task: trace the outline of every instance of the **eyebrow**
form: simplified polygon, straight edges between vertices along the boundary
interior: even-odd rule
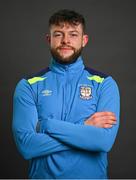
[[[76,30],[72,30],[74,31],[68,31],[71,33],[78,33],[78,34],[80,33]],[[63,33],[63,31],[57,30],[52,33]]]

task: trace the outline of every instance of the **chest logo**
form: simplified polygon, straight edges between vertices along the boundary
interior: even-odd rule
[[[42,92],[43,96],[51,96],[52,95],[52,91],[50,90],[43,90]]]
[[[88,100],[92,98],[92,91],[91,87],[87,86],[81,86],[80,89],[80,97],[81,99]]]

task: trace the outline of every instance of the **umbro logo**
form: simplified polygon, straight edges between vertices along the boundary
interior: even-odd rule
[[[43,90],[42,93],[43,96],[51,96],[52,94],[52,90],[51,90],[45,89],[47,90]]]

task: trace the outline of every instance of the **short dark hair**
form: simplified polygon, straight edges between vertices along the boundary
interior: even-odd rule
[[[81,24],[83,28],[83,32],[85,32],[85,20],[83,16],[83,15],[80,14],[72,10],[65,9],[61,9],[63,10],[60,10],[56,12],[50,17],[49,22],[49,27],[51,27],[53,25],[60,25],[62,23],[68,23],[72,25],[77,25]]]

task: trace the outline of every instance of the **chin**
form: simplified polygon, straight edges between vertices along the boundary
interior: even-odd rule
[[[73,60],[73,58],[71,57],[64,57],[66,58],[62,57],[61,56],[60,60],[66,62]]]
[[[75,62],[76,62],[77,58],[81,55],[82,48],[81,48],[76,52],[68,54],[62,54],[58,52],[53,49],[51,49],[51,53],[53,57],[58,63],[63,64],[71,64]]]
[[[70,64],[71,64],[75,62],[76,62],[77,58],[71,58],[73,57],[69,58],[71,57],[67,58],[60,58],[55,60],[61,64],[67,64],[65,65]]]
[[[68,54],[62,55],[60,53],[59,57],[63,60],[66,61],[71,59],[73,57],[74,53],[70,54]]]

